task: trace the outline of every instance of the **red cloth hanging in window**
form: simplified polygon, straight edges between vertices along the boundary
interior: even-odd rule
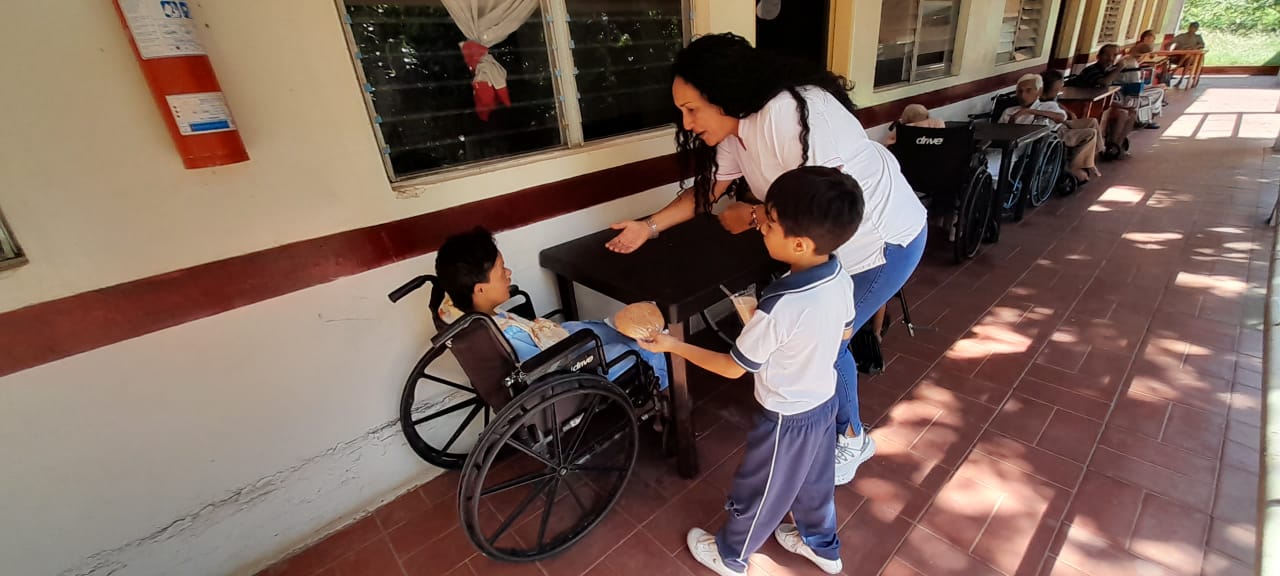
[[[472,84],[476,112],[481,121],[488,121],[490,114],[500,104],[509,107],[511,102],[507,86],[495,87],[491,82],[488,75],[476,75],[477,68],[488,57],[488,48],[477,42],[468,40],[461,43],[461,51],[464,59],[472,73],[476,76]],[[490,56],[487,60],[494,60]]]

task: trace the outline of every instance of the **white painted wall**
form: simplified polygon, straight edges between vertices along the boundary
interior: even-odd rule
[[[430,331],[423,292],[392,306],[384,295],[410,277],[430,270],[434,256],[425,256],[224,313],[1,378],[0,427],[0,495],[0,552],[6,574],[214,575],[252,572],[303,543],[438,473],[415,456],[404,442],[395,421],[401,383],[427,343]],[[501,234],[498,240],[517,279],[543,310],[557,301],[550,278],[537,264],[537,248],[598,230],[604,223],[657,209],[675,192],[665,188]],[[603,315],[607,304],[597,298],[583,297],[583,315]]]
[[[346,43],[338,9],[333,1],[233,0],[193,3],[201,35],[252,159],[249,163],[195,171],[184,171],[109,0],[90,2],[26,2],[7,5],[0,32],[9,49],[0,54],[0,135],[0,205],[31,261],[27,266],[0,273],[0,311],[296,241],[412,216],[616,165],[670,153],[674,143],[668,132],[618,145],[606,145],[415,188],[410,197],[399,198],[388,183]]]

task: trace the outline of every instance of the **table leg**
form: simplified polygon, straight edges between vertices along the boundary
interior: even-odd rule
[[[556,283],[561,302],[561,308],[565,321],[574,321],[579,320],[574,283],[570,279],[558,274],[556,276]]]
[[[692,415],[692,402],[688,391],[687,364],[685,360],[674,354],[668,354],[671,403],[673,415],[677,462],[677,471],[683,478],[695,478],[699,471]],[[685,322],[672,322],[668,328],[670,335],[683,342],[687,336]]]

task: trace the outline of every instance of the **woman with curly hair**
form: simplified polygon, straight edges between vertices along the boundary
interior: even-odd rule
[[[674,60],[672,94],[682,118],[676,137],[679,155],[694,175],[693,185],[660,211],[643,220],[613,224],[620,233],[606,244],[609,249],[627,254],[666,229],[709,211],[736,179],[744,178],[751,194],[761,201],[775,179],[789,170],[810,164],[841,169],[858,182],[865,196],[865,214],[861,228],[836,253],[845,271],[854,277],[856,324],[864,324],[903,286],[919,262],[926,240],[926,213],[889,150],[871,139],[854,115],[847,80],[811,63],[779,57],[752,47],[744,38],[731,34],[701,36],[681,51]],[[851,482],[858,465],[874,455],[875,445],[859,421],[856,388],[856,366],[846,344],[837,363],[839,410],[837,419],[836,484]],[[759,204],[733,202],[718,216],[723,227],[735,234],[757,227],[767,217]]]

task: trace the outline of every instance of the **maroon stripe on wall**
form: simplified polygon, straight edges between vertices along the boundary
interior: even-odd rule
[[[481,223],[493,231],[514,229],[675,182],[681,174],[674,155],[636,162],[418,216],[292,243],[0,313],[0,377],[112,344],[411,258],[434,252],[446,237]],[[935,108],[1013,85],[1020,75],[1044,69],[1036,66],[923,94],[906,100],[859,109],[855,115],[868,128],[895,120],[907,104],[916,102]]]
[[[892,122],[899,118],[903,109],[909,104],[918,103],[931,109],[961,101],[972,97],[1013,86],[1019,77],[1027,73],[1038,73],[1047,68],[1043,65],[1037,65],[974,81],[922,94],[904,99],[859,109],[854,113],[865,127],[871,127]]]
[[[446,237],[481,224],[495,231],[517,228],[678,181],[680,172],[674,154],[636,162],[410,218],[293,243],[54,300],[0,314],[0,377],[5,375],[129,339],[410,258],[434,252]]]

